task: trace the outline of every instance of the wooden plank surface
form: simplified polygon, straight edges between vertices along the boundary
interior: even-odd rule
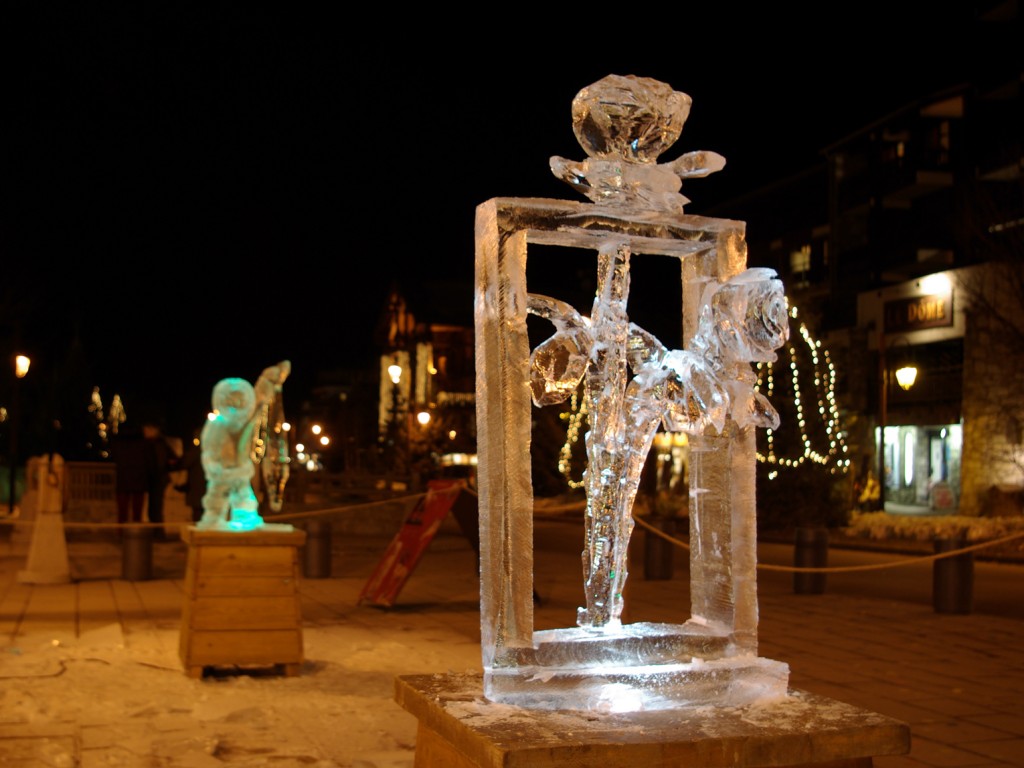
[[[276,546],[297,547],[305,543],[306,535],[305,531],[296,529],[286,530],[275,530],[268,527],[249,531],[231,531],[201,530],[194,527],[188,527],[182,531],[181,537],[188,545],[205,547],[226,546],[232,547],[241,546],[264,547]]]
[[[136,593],[144,605],[148,617],[157,624],[166,625],[168,619],[179,620],[184,599],[183,581],[177,580],[160,579],[133,582],[135,587]]]
[[[401,675],[395,681],[395,701],[418,720],[421,728],[432,731],[429,747],[449,747],[471,765],[498,768],[544,768],[571,765],[577,768],[621,768],[627,766],[670,768],[683,765],[723,768],[731,766],[810,766],[831,768],[870,766],[875,756],[907,754],[910,744],[910,726],[900,721],[815,694],[794,690],[784,699],[742,707],[696,707],[630,712],[605,712],[516,708],[516,717],[508,717],[508,707],[489,703],[482,695],[482,675]],[[433,768],[449,764],[425,762],[418,753],[415,765]],[[438,750],[444,761],[446,749]]]
[[[209,547],[200,545],[191,550],[195,557],[190,557],[189,567],[205,577],[213,575],[249,575],[286,577],[293,574],[296,566],[296,555],[294,547],[285,547],[269,546],[264,548],[223,546]]]
[[[14,583],[10,583],[7,588],[0,596],[0,637],[5,638],[8,643],[13,644],[20,630],[22,620],[30,599],[33,587]]]
[[[118,611],[113,591],[109,582],[104,580],[98,581],[85,581],[77,583],[78,593],[78,631],[79,635],[105,627],[117,621]]]
[[[183,662],[186,667],[197,666],[216,666],[233,665],[302,663],[303,647],[301,631],[294,629],[284,630],[265,630],[252,633],[241,631],[194,631],[187,633]]]
[[[148,621],[149,615],[136,587],[137,582],[118,580],[109,581],[117,608],[120,622],[124,624],[131,622],[135,624]]]
[[[204,574],[196,577],[189,596],[201,598],[220,596],[254,595],[277,596],[293,595],[296,590],[296,579],[292,576],[274,575],[270,576],[254,575],[242,576]]]
[[[293,628],[299,625],[300,621],[298,600],[293,596],[256,596],[205,597],[192,602],[189,624],[192,629],[252,630],[280,629]]]
[[[50,585],[32,585],[18,631],[19,635],[32,635],[40,633],[49,633],[55,640],[77,637],[77,587],[73,583]]]

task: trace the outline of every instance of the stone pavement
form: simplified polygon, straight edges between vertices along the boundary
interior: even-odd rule
[[[153,579],[124,581],[118,540],[107,533],[68,539],[71,582],[51,585],[18,583],[17,571],[24,567],[24,533],[0,540],[0,721],[0,767],[132,765],[189,766],[358,766],[362,768],[412,767],[416,723],[392,701],[394,675],[467,670],[479,661],[479,615],[475,552],[450,519],[443,525],[391,609],[358,604],[358,596],[391,538],[383,533],[334,535],[330,577],[300,580],[306,662],[298,678],[244,675],[229,682],[186,679],[176,655],[186,551],[180,540],[155,543]],[[1024,621],[976,612],[964,615],[935,613],[931,604],[893,599],[886,594],[794,594],[783,579],[759,579],[760,656],[790,664],[791,686],[901,720],[911,727],[912,745],[909,755],[876,757],[875,766],[1024,766]],[[581,597],[578,550],[564,543],[580,533],[563,520],[538,520],[535,533],[536,629],[571,626]],[[105,662],[96,677],[75,680],[81,696],[135,696],[130,718],[91,711],[67,714],[54,702],[23,703],[34,689],[62,685],[62,669],[39,663],[21,668],[30,642],[52,637],[55,645],[89,641],[88,658]],[[684,556],[672,579],[648,580],[636,565],[627,584],[627,621],[684,621],[688,615],[687,571]],[[116,694],[119,656],[130,656],[137,674],[153,675]],[[349,686],[363,698],[349,710],[334,690]],[[285,720],[265,721],[275,702],[289,702]],[[2,691],[33,673],[39,676],[15,695]],[[198,707],[197,695],[210,707],[218,696],[219,720]],[[390,733],[390,741],[360,742],[369,733]],[[261,698],[258,708],[245,703],[255,688]],[[779,556],[767,548],[761,559]]]

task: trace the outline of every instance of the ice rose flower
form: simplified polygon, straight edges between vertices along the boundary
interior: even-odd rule
[[[712,298],[715,332],[720,344],[721,351],[734,361],[759,362],[772,362],[776,360],[775,350],[782,346],[789,338],[788,308],[782,282],[776,278],[774,269],[754,268],[741,273],[720,287]]]

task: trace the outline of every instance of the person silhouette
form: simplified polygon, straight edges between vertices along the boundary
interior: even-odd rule
[[[184,471],[186,475],[184,482],[174,486],[175,490],[184,493],[186,505],[190,507],[192,522],[197,522],[201,519],[203,511],[202,499],[206,492],[207,484],[206,475],[202,465],[200,444],[201,428],[197,428],[194,432],[192,440],[186,444],[177,468]]]
[[[157,423],[151,421],[143,424],[142,430],[147,447],[151,454],[151,468],[147,490],[148,495],[146,508],[148,521],[153,524],[162,525],[164,521],[164,504],[167,487],[171,484],[170,472],[176,470],[180,458],[166,439],[161,428]],[[164,538],[164,528],[157,528],[156,533],[157,538]]]
[[[126,423],[112,439],[110,445],[110,456],[115,466],[115,496],[119,524],[142,522],[142,515],[151,478],[155,471],[154,457],[144,437],[142,430],[134,424]]]

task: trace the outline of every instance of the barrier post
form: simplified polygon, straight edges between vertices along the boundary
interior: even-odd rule
[[[675,545],[671,542],[647,529],[645,533],[645,545],[644,574],[646,580],[668,580],[673,577],[674,569],[674,555]],[[648,524],[652,527],[670,536],[675,534],[676,526],[674,518],[654,517],[647,520]]]
[[[933,564],[933,607],[937,613],[967,614],[971,612],[973,603],[973,581],[974,563],[973,552],[967,552],[955,556],[936,558]],[[959,534],[948,537],[935,537],[934,542],[935,554],[941,554],[951,552],[962,548],[966,545],[965,536]]]
[[[331,576],[332,536],[331,522],[313,519],[305,525],[307,536],[303,553],[303,575],[308,578],[327,578]]]
[[[126,524],[122,531],[122,579],[130,581],[150,580],[153,575],[153,531],[151,527]]]
[[[828,563],[828,530],[824,528],[808,528],[802,527],[796,529],[796,534],[794,550],[794,567],[801,568],[826,568]],[[795,572],[793,586],[795,594],[821,594],[825,592],[826,582],[826,573],[807,573]]]

